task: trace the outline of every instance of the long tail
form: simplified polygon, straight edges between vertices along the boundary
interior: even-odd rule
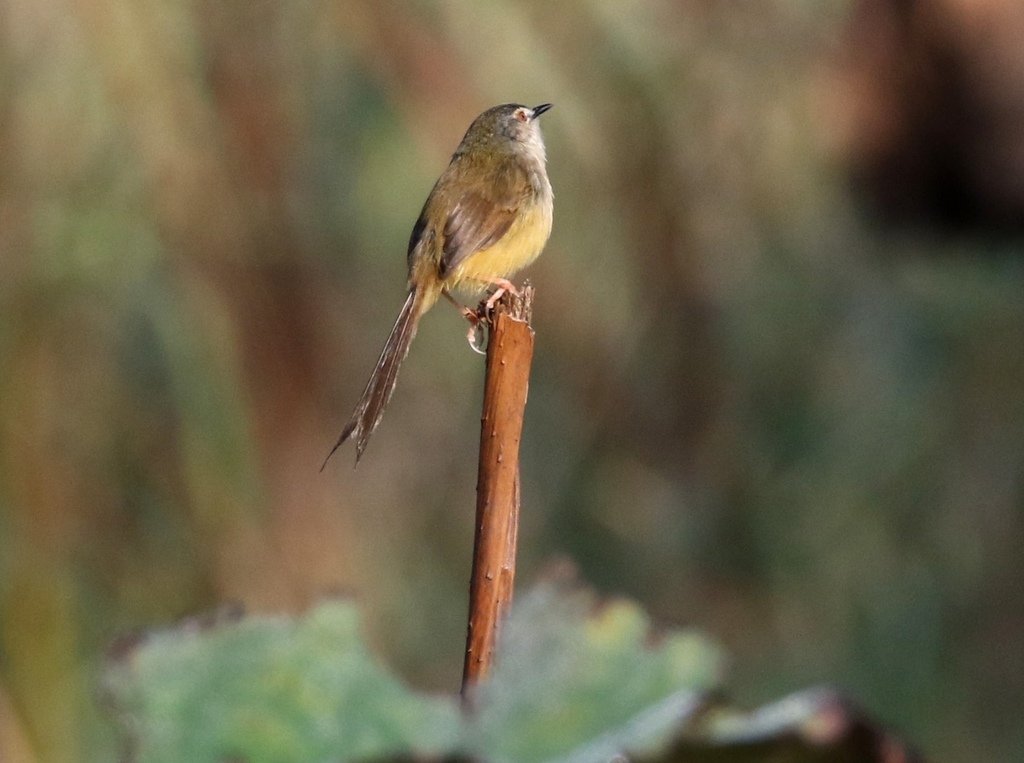
[[[348,422],[321,467],[321,472],[331,457],[345,441],[354,436],[356,444],[356,464],[360,458],[381,419],[395,387],[400,366],[407,355],[421,316],[431,305],[433,301],[423,295],[425,290],[413,287],[410,291],[361,397]]]

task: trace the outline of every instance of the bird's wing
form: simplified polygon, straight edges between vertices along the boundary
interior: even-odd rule
[[[526,173],[517,163],[512,163],[499,174],[494,182],[483,188],[465,192],[459,195],[446,220],[443,232],[443,250],[438,269],[442,278],[449,274],[471,255],[492,246],[502,238],[512,225],[528,191],[529,183]]]

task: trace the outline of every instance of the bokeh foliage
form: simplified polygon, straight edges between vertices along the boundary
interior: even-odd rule
[[[299,611],[329,590],[357,591],[374,645],[418,687],[452,690],[459,674],[469,556],[481,366],[462,340],[461,318],[443,306],[425,320],[389,412],[357,472],[338,462],[323,476],[315,472],[369,371],[402,298],[405,240],[422,200],[472,116],[498,101],[555,102],[544,120],[557,213],[552,241],[534,268],[538,344],[524,439],[522,578],[528,579],[554,554],[570,555],[599,590],[635,596],[659,622],[701,626],[734,658],[731,688],[751,706],[808,684],[838,683],[887,724],[944,759],[1010,759],[1024,750],[1022,478],[1024,470],[1024,247],[1018,240],[886,228],[851,200],[836,143],[845,101],[834,72],[852,3],[475,2],[231,2],[0,0],[0,758],[33,761],[107,760],[114,741],[94,702],[100,654],[118,634],[238,599],[253,611]]]
[[[720,677],[720,654],[696,634],[667,633],[655,643],[644,614],[633,604],[621,600],[593,613],[594,600],[584,592],[546,583],[521,600],[502,639],[503,660],[490,680],[471,695],[474,711],[461,715],[457,696],[418,696],[401,685],[366,648],[360,632],[358,612],[351,602],[327,601],[299,619],[256,617],[187,624],[145,636],[110,662],[104,680],[128,759],[146,762],[245,760],[268,761],[435,759],[457,755],[511,762],[606,759],[623,750],[662,751]]]
[[[132,763],[245,761],[275,763],[318,761],[414,760],[474,760],[515,763],[593,763],[627,758],[651,763],[742,762],[802,763],[918,760],[914,752],[828,690],[806,691],[746,714],[713,697],[721,678],[721,653],[703,637],[691,632],[653,632],[642,610],[627,600],[598,603],[587,590],[549,579],[518,599],[499,641],[496,670],[462,697],[416,694],[403,685],[368,651],[360,632],[357,608],[350,601],[325,601],[299,618],[224,614],[149,633],[121,646],[104,671],[105,694],[121,737],[121,758]]]

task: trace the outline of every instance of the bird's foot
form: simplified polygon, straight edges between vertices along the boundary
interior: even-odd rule
[[[487,312],[483,308],[482,303],[475,311],[461,304],[450,295],[446,289],[441,293],[462,315],[470,324],[467,334],[467,340],[471,348],[479,354],[485,354],[487,341]]]
[[[506,292],[516,297],[520,296],[520,290],[510,281],[503,278],[495,278],[489,282],[497,287],[488,297],[483,304],[485,313],[489,314],[497,303]]]

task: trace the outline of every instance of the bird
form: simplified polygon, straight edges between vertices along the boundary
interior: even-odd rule
[[[399,369],[415,336],[420,319],[442,296],[454,304],[473,325],[479,320],[477,313],[461,305],[452,295],[453,290],[477,292],[492,286],[498,287],[486,303],[489,308],[504,291],[518,292],[508,279],[538,257],[550,236],[553,217],[553,194],[546,167],[546,149],[537,119],[553,106],[549,102],[532,107],[509,102],[488,109],[474,119],[427,198],[411,232],[407,253],[408,277],[406,298],[372,373],[353,412],[321,466],[321,472],[331,457],[348,439],[355,439],[357,465],[382,417],[396,385]]]

